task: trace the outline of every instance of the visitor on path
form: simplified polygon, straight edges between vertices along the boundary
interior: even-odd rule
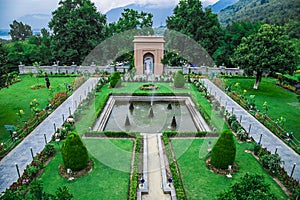
[[[49,90],[50,84],[50,82],[47,74],[45,76],[46,86]]]

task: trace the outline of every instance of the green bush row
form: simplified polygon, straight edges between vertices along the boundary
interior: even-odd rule
[[[166,132],[164,132],[163,135],[163,140],[167,157],[170,164],[169,166],[171,171],[173,182],[174,187],[176,191],[177,200],[178,199],[185,200],[187,199],[186,195],[181,178],[179,174],[179,170],[177,166],[177,161],[174,159],[173,158],[171,151],[171,145],[170,147],[168,136]]]
[[[141,148],[141,138],[139,133],[136,134],[135,152],[134,160],[133,171],[132,177],[131,181],[129,185],[129,195],[128,199],[131,200],[136,200],[137,196],[138,180],[138,169],[139,159],[139,155]]]
[[[166,131],[162,133],[168,137],[204,137],[208,136],[213,137],[218,137],[219,135],[219,133],[213,132],[204,132],[206,131],[199,132],[201,131],[197,132],[184,132],[170,131]]]
[[[102,111],[105,106],[107,101],[109,98],[110,94],[105,94],[105,97],[103,98],[100,99],[102,100],[98,103],[99,107],[98,105],[96,113],[97,119],[99,117]]]
[[[46,75],[49,77],[78,77],[83,75],[80,74],[70,74],[62,73],[58,73],[52,74],[50,73]],[[40,78],[42,77],[45,77],[45,75],[43,74],[37,74],[39,75],[35,75]]]
[[[139,133],[133,132],[129,132],[115,131],[117,132],[111,131],[89,131],[84,134],[85,137],[109,137],[126,138],[136,138]]]

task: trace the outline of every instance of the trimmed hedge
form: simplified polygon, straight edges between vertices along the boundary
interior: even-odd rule
[[[62,147],[62,155],[65,168],[69,168],[74,171],[78,171],[82,169],[87,165],[89,158],[87,149],[78,134],[74,132],[72,132],[68,134],[66,139]]]
[[[135,200],[137,197],[137,190],[139,182],[138,171],[139,159],[139,155],[141,148],[141,138],[139,133],[136,134],[135,152],[132,176],[132,178],[129,185],[129,199],[131,200]]]
[[[89,131],[91,132],[87,132],[83,135],[86,137],[109,137],[126,138],[133,138],[138,137],[136,136],[140,133],[134,132],[126,132],[118,131],[120,132],[106,131]]]
[[[200,132],[184,132],[170,131],[166,131],[162,133],[164,134],[162,135],[166,135],[168,137],[204,137],[208,136],[211,137],[215,137],[219,136],[219,133],[213,132],[204,132],[206,131]]]
[[[176,72],[174,79],[174,87],[177,88],[183,88],[185,83],[185,79],[181,70],[180,70]]]
[[[234,140],[234,136],[231,131],[227,130],[224,130],[221,134],[219,138],[213,148],[211,152],[211,164],[217,168],[226,169],[228,168],[228,165],[232,165],[234,163],[236,154],[236,146]]]
[[[116,88],[120,86],[121,86],[121,77],[119,72],[115,72],[111,75],[110,80],[110,85],[112,88]]]
[[[168,160],[170,164],[169,165],[172,177],[177,199],[184,200],[188,199],[187,198],[184,188],[183,183],[181,178],[179,169],[177,163],[177,161],[173,158],[171,150],[171,146],[169,143],[169,139],[166,132],[164,133],[163,134],[163,141],[165,146],[165,150]]]

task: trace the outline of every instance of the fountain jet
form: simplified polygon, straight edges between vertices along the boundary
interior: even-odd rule
[[[134,108],[133,102],[130,102],[129,110],[132,112],[133,112]]]
[[[151,118],[155,117],[154,116],[154,114],[152,106],[151,105],[148,117]]]
[[[177,125],[176,119],[175,116],[175,114],[172,119],[171,126],[172,129],[176,129]]]
[[[125,126],[130,126],[131,125],[127,114],[125,122]]]

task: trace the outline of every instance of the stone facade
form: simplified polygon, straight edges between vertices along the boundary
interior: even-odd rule
[[[161,62],[162,57],[163,59],[164,53],[164,37],[162,36],[135,36],[133,41],[134,45],[134,60],[136,71],[136,75],[148,75],[152,74],[157,75],[162,75],[163,73],[163,65]]]

